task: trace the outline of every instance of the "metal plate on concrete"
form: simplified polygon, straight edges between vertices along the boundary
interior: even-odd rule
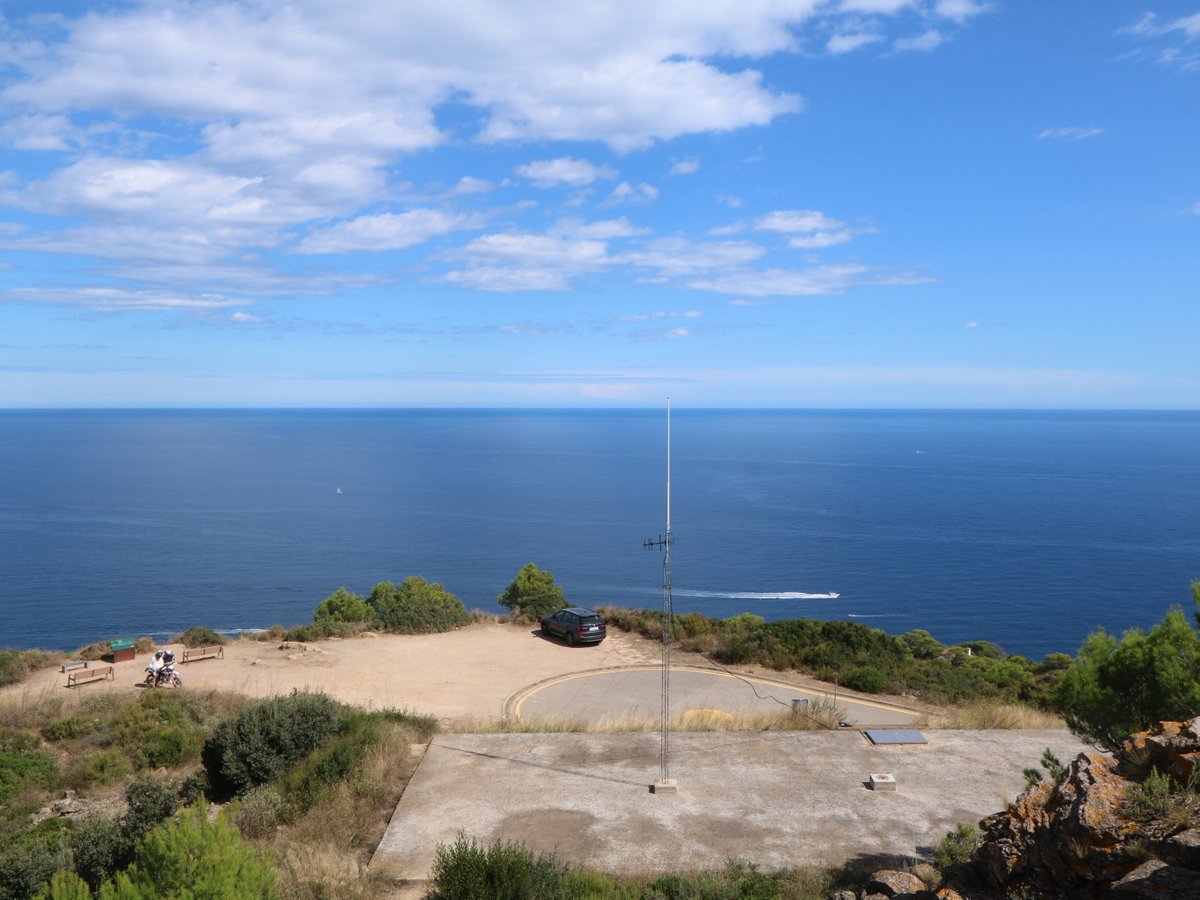
[[[873,744],[926,744],[927,740],[920,732],[910,729],[868,729],[863,732]]]

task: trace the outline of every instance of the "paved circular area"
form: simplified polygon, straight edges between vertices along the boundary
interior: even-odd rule
[[[832,702],[844,712],[843,720],[858,726],[912,725],[918,719],[917,713],[894,705],[839,693],[816,691],[773,679],[732,673],[715,667],[672,666],[670,674],[671,712],[673,720],[695,719],[706,711],[713,719],[728,716],[753,716],[791,711],[794,706],[800,711],[822,702]],[[658,665],[639,665],[572,673],[542,681],[518,691],[509,698],[504,712],[513,721],[572,723],[581,721],[617,727],[647,723],[657,726],[661,713],[662,670]]]

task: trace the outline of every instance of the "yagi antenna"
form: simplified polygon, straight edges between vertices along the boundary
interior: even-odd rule
[[[649,539],[643,542],[643,547],[661,549],[663,553],[663,599],[661,652],[662,668],[661,674],[660,765],[660,777],[658,782],[650,786],[650,792],[658,794],[675,794],[677,790],[676,782],[669,777],[670,678],[670,648],[672,625],[672,600],[670,550],[673,541],[671,529],[670,481],[671,467],[670,398],[667,402],[666,506],[665,535],[660,535],[657,540]]]

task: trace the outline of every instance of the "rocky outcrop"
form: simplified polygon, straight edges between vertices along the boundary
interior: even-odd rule
[[[983,840],[961,885],[952,884],[966,897],[1027,895],[1046,898],[1114,897],[1200,898],[1200,830],[1193,829],[1185,808],[1179,807],[1180,814],[1159,818],[1134,817],[1129,806],[1130,792],[1152,771],[1167,773],[1179,784],[1187,784],[1200,756],[1200,718],[1185,723],[1166,723],[1128,739],[1118,757],[1086,753],[1073,760],[1055,783],[1041,782],[1028,789],[1011,807],[980,822]]]
[[[1013,897],[1112,900],[1193,900],[1200,897],[1200,798],[1190,788],[1200,780],[1200,716],[1188,722],[1168,722],[1127,739],[1117,757],[1096,753],[1080,754],[1055,782],[1043,781],[1029,788],[1007,809],[981,821],[982,841],[970,862],[956,865],[942,873],[943,885],[931,893],[915,876],[889,870],[877,872],[861,896],[907,900],[941,897],[950,900],[996,900]],[[1157,818],[1135,813],[1130,799],[1151,772],[1169,774],[1176,793]]]

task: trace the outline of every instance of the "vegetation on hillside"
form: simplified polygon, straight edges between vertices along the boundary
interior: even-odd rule
[[[154,691],[131,695],[114,692],[84,696],[67,714],[63,700],[53,695],[0,707],[0,898],[140,897],[220,896],[225,897],[367,898],[379,893],[365,866],[415,764],[408,751],[412,743],[427,741],[438,725],[433,719],[396,711],[370,712],[348,707],[323,695],[302,693],[260,701],[210,692]],[[212,823],[205,812],[208,799],[227,801],[223,817]]]
[[[1066,670],[1052,692],[1052,703],[1065,717],[1070,728],[1086,740],[1115,753],[1129,735],[1163,721],[1183,721],[1200,714],[1200,634],[1177,607],[1149,630],[1129,629],[1119,640],[1101,629],[1089,635],[1072,666]],[[1200,580],[1191,584],[1196,620],[1200,623]]]
[[[419,576],[409,576],[399,586],[387,580],[377,583],[366,599],[343,588],[339,588],[320,603],[313,613],[314,624],[288,632],[289,639],[306,640],[323,637],[349,635],[368,627],[399,633],[423,633],[448,631],[470,622],[471,617],[460,600],[438,583],[429,583]]]
[[[956,646],[944,646],[922,629],[895,636],[857,622],[804,620],[767,621],[748,613],[720,620],[688,612],[672,617],[672,636],[684,649],[704,653],[718,663],[729,665],[751,663],[779,670],[796,669],[825,681],[868,693],[914,694],[932,702],[947,703],[986,700],[1041,706],[1047,705],[1049,687],[1071,659],[1064,654],[1056,654],[1039,663],[1008,653],[990,642],[976,641]],[[600,610],[609,624],[659,640],[662,633],[661,615],[655,611],[604,607]]]
[[[515,578],[497,598],[499,603],[511,610],[516,615],[522,615],[530,619],[536,620],[549,615],[567,606],[563,588],[556,583],[552,573],[539,569],[535,563],[529,561],[520,570]]]

